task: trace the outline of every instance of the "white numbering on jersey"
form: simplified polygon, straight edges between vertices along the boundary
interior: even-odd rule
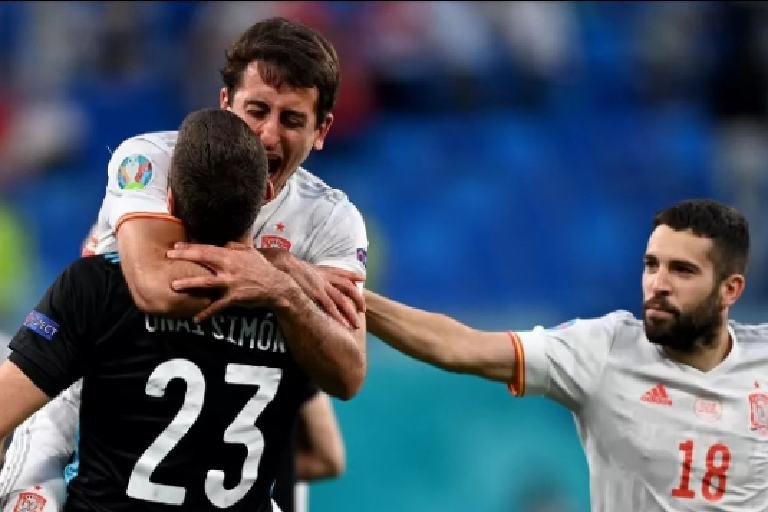
[[[261,431],[254,427],[256,420],[275,395],[282,375],[282,370],[266,367],[231,364],[226,367],[225,381],[232,384],[247,385],[258,385],[260,393],[254,395],[226,430],[224,434],[224,442],[232,444],[242,444],[246,446],[247,452],[240,481],[233,489],[225,489],[224,484],[225,473],[220,470],[210,470],[205,481],[205,492],[210,501],[219,508],[228,508],[243,498],[257,480],[259,463],[264,447],[264,439]]]
[[[184,380],[187,386],[182,407],[168,426],[139,458],[129,478],[126,494],[137,499],[181,506],[187,493],[184,487],[159,484],[149,480],[156,468],[194,424],[202,410],[205,392],[205,379],[199,368],[187,359],[174,359],[159,365],[149,377],[145,391],[149,396],[162,397],[170,381],[177,378]],[[219,470],[210,470],[205,483],[206,495],[213,504],[220,508],[230,507],[245,496],[257,479],[258,467],[264,444],[263,434],[255,427],[256,419],[275,396],[282,374],[282,369],[234,364],[226,367],[225,382],[233,384],[257,386],[257,393],[248,402],[224,433],[224,442],[246,445],[247,453],[240,481],[233,489],[226,489],[223,484],[225,474]]]

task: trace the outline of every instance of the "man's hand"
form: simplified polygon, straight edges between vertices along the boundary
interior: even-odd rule
[[[227,248],[198,244],[178,243],[166,253],[168,258],[193,262],[203,265],[213,272],[212,276],[181,278],[173,281],[171,285],[174,291],[179,292],[219,289],[222,294],[212,304],[197,314],[193,320],[199,322],[232,305],[239,305],[247,307],[262,306],[273,307],[279,301],[289,296],[288,291],[297,285],[291,277],[271,264],[257,250],[241,245],[237,245]]]
[[[365,281],[364,275],[330,266],[316,266],[303,261],[282,249],[265,248],[259,250],[271,263],[291,276],[308,296],[330,316],[343,325],[355,329],[359,328],[358,312],[363,313],[365,309],[365,303],[362,294],[357,287],[357,283]]]
[[[179,243],[166,254],[168,258],[195,262],[205,266],[213,272],[213,276],[178,279],[171,284],[174,291],[185,291],[191,289],[219,289],[223,295],[194,318],[198,322],[231,305],[241,305],[246,307],[265,306],[275,310],[278,323],[293,356],[299,365],[319,387],[328,393],[344,400],[349,399],[358,392],[366,373],[366,361],[364,339],[357,339],[357,331],[352,331],[326,314],[301,288],[292,277],[272,264],[258,250],[240,245],[225,247]]]

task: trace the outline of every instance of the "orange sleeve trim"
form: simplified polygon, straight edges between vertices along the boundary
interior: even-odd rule
[[[138,219],[150,219],[167,220],[181,224],[181,220],[169,214],[158,213],[142,212],[135,212],[121,216],[118,221],[115,228],[115,233],[117,233],[121,226],[127,221]]]
[[[508,383],[508,388],[511,394],[517,397],[522,397],[525,393],[525,366],[523,345],[519,336],[517,333],[510,331],[507,334],[509,335],[515,352],[515,373],[512,381]]]

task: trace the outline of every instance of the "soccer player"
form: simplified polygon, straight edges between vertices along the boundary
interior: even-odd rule
[[[254,244],[272,263],[293,276],[305,291],[333,317],[352,326],[359,345],[364,348],[365,320],[359,288],[349,283],[364,277],[367,240],[363,218],[344,193],[330,187],[301,166],[312,149],[322,149],[333,120],[332,112],[339,86],[339,61],[334,47],[322,35],[298,23],[275,17],[255,24],[230,46],[221,74],[224,84],[219,95],[219,106],[242,117],[266,147],[269,165],[269,179],[266,202],[254,224]],[[166,258],[166,251],[182,238],[181,226],[168,214],[165,196],[169,165],[177,132],[156,132],[129,138],[116,148],[109,163],[107,192],[88,248],[97,253],[119,252],[122,268],[134,300],[142,311],[163,315],[199,314],[213,304],[209,296],[175,292],[169,284],[178,277],[211,275],[199,264]],[[60,475],[74,444],[74,430],[71,399],[76,407],[77,394],[65,393],[24,423],[9,449],[9,462],[0,474],[0,509],[7,493],[41,485],[51,475]],[[231,277],[229,288],[245,283],[231,267],[218,269]],[[63,482],[58,483],[48,497],[48,504],[63,498]],[[352,271],[343,278],[324,270],[329,267]],[[233,260],[221,257],[224,266],[233,264]],[[5,499],[9,507],[14,507],[14,499]]]
[[[592,511],[768,511],[768,324],[745,325],[729,320],[729,310],[744,291],[749,242],[748,223],[738,211],[710,200],[683,201],[656,214],[643,260],[643,319],[637,319],[627,311],[615,311],[599,318],[576,320],[551,329],[538,328],[525,332],[485,332],[473,329],[446,316],[415,309],[366,290],[368,329],[393,347],[416,358],[451,371],[469,373],[507,383],[514,396],[545,394],[573,412],[590,468]]]
[[[267,160],[262,144],[241,118],[227,111],[216,109],[190,113],[181,126],[171,165],[168,196],[169,210],[176,215],[191,240],[218,245],[237,241],[237,262],[247,265],[248,291],[237,298],[238,307],[230,307],[202,322],[142,313],[134,304],[115,254],[80,259],[61,274],[11,342],[12,354],[0,368],[0,437],[6,434],[24,417],[82,377],[82,405],[80,413],[80,469],[69,488],[65,510],[193,510],[214,509],[261,511],[274,510],[269,491],[301,405],[316,383],[327,392],[347,400],[359,390],[365,371],[365,357],[351,331],[324,313],[289,275],[277,269],[252,248],[252,227],[266,181]],[[215,256],[207,262],[217,267]]]

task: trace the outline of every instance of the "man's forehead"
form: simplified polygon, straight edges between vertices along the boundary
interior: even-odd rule
[[[244,101],[260,101],[272,104],[279,103],[280,108],[302,110],[308,106],[313,107],[318,98],[319,92],[316,87],[294,87],[286,83],[282,83],[276,89],[272,84],[265,83],[258,66],[258,60],[249,64],[244,71],[241,84],[235,92],[235,96],[239,96]]]
[[[675,230],[666,225],[659,225],[654,229],[649,238],[646,251],[647,254],[666,259],[679,259],[693,261],[702,265],[709,261],[713,241],[709,238],[695,234],[690,230]]]

